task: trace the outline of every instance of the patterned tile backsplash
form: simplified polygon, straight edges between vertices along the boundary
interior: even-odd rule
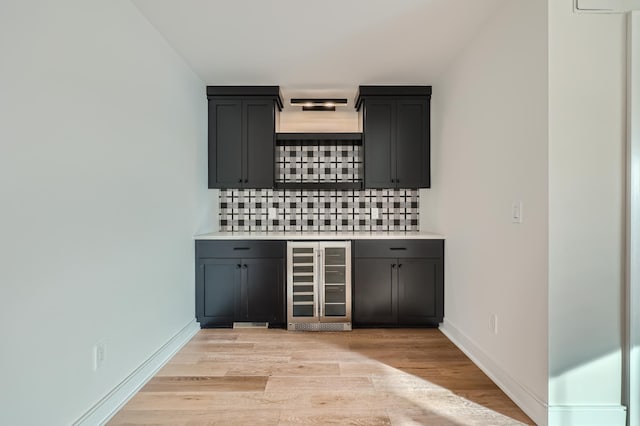
[[[389,231],[418,231],[419,191],[414,189],[344,190],[279,190],[232,189],[220,191],[220,230],[236,232],[258,231],[267,232],[327,232],[344,231],[348,232]],[[268,216],[271,209],[272,217]]]
[[[362,168],[361,146],[356,145],[342,146],[331,145],[305,146],[278,146],[276,150],[276,182],[355,182],[361,180]]]

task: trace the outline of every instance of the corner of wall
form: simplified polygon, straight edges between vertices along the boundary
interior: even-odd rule
[[[445,317],[440,329],[443,333],[450,340],[459,348],[488,376],[538,425],[543,426],[547,425],[547,406],[543,399],[537,395],[524,384],[515,379],[478,346],[472,339],[460,330]]]

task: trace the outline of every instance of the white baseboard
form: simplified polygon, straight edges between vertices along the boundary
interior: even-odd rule
[[[605,406],[549,406],[549,426],[626,426],[626,409],[623,405]]]
[[[195,320],[191,321],[170,339],[105,396],[92,407],[72,425],[77,426],[85,426],[104,425],[123,406],[133,397],[138,390],[147,383],[160,368],[170,360],[173,355],[185,345],[200,329],[199,324]]]
[[[547,404],[528,389],[513,378],[496,363],[471,339],[445,318],[443,322],[440,326],[440,331],[460,349],[488,376],[495,382],[497,386],[509,396],[536,424],[542,426],[547,425]]]

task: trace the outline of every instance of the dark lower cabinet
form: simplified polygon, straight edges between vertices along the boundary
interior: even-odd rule
[[[353,298],[354,302],[353,317],[354,326],[436,326],[443,320],[444,302],[443,292],[444,282],[443,269],[444,261],[443,240],[408,241],[396,240],[361,240],[354,243],[354,281]],[[381,257],[386,255],[393,255],[398,257]]]
[[[196,241],[196,316],[202,327],[229,327],[235,322],[269,322],[270,326],[285,326],[285,242],[263,241]]]
[[[439,283],[442,278],[442,265],[438,259],[397,259],[398,301],[398,324],[416,325],[420,324],[435,325],[442,321],[442,295]]]
[[[363,327],[437,326],[443,320],[444,300],[444,240],[356,240],[352,242],[353,264],[353,325]],[[230,327],[235,322],[269,322],[270,327],[282,327],[286,325],[285,298],[286,280],[285,273],[286,241],[238,240],[197,240],[196,245],[196,317],[202,327]]]
[[[397,287],[397,281],[395,277],[395,270],[392,268],[396,261],[395,259],[356,259],[354,266],[354,284],[353,299],[354,303],[353,320],[355,324],[372,324],[389,325],[396,324],[398,320]]]
[[[243,268],[241,272],[240,295],[240,303],[238,311],[238,321],[251,321],[266,322],[284,324],[284,291],[285,279],[284,275],[285,267],[284,259],[243,259]]]
[[[240,284],[240,259],[199,259],[196,279],[198,284],[196,309],[198,319],[202,326],[213,324],[222,324],[231,323],[235,320],[236,301]]]

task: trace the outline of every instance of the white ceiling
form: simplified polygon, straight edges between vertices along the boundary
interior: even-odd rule
[[[431,84],[453,58],[505,0],[132,0],[140,10],[208,85],[279,85],[288,96],[322,96],[339,95],[351,97],[360,84]]]

